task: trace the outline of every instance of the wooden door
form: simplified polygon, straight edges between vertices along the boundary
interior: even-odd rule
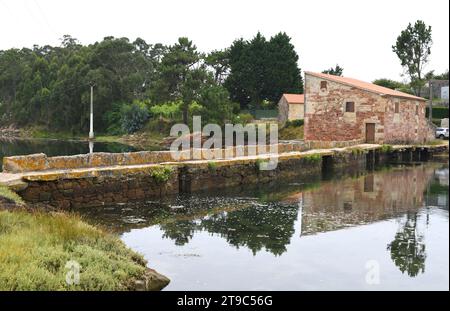
[[[366,126],[366,143],[375,143],[375,123],[367,123]]]

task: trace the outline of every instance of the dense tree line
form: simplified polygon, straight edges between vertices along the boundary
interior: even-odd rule
[[[83,46],[73,37],[65,35],[60,46],[36,46],[30,48],[0,50],[0,121],[2,125],[13,124],[20,126],[41,126],[51,130],[60,130],[85,133],[89,125],[89,111],[90,85],[94,85],[95,131],[115,133],[136,131],[150,118],[166,117],[187,122],[192,114],[201,114],[205,121],[221,123],[233,120],[241,109],[257,108],[266,103],[275,104],[283,92],[301,92],[303,87],[297,56],[289,37],[282,32],[267,40],[259,33],[251,40],[238,39],[227,49],[205,53],[200,52],[192,41],[187,38],[180,38],[174,45],[150,44],[139,38],[133,41],[126,38],[105,37],[102,41]]]

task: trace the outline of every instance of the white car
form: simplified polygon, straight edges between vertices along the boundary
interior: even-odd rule
[[[448,140],[449,136],[449,128],[437,128],[435,134],[436,138],[438,138],[442,139],[447,138]]]

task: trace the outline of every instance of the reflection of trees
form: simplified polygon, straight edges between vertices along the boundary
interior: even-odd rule
[[[177,245],[184,245],[192,238],[195,231],[206,231],[212,233],[218,234],[226,239],[229,244],[238,247],[247,247],[255,254],[263,248],[276,255],[280,255],[286,251],[286,245],[288,245],[295,231],[294,224],[297,218],[298,206],[288,206],[272,205],[270,206],[253,207],[225,212],[221,212],[207,216],[199,221],[187,220],[181,220],[163,224],[159,227],[164,231],[164,237],[173,239]]]
[[[237,247],[244,246],[249,248],[255,254],[263,248],[276,255],[280,255],[286,251],[286,247],[295,231],[294,224],[297,218],[298,206],[289,206],[269,205],[271,206],[257,207],[239,210],[226,214],[218,214],[202,220],[201,225],[203,229],[209,232],[218,234],[225,238],[232,245]]]
[[[181,246],[187,244],[193,236],[197,226],[195,221],[191,220],[182,220],[178,221],[161,224],[160,228],[164,231],[163,237],[168,238],[174,240],[176,245]]]
[[[424,243],[424,236],[417,232],[417,213],[407,213],[407,219],[404,225],[397,233],[393,242],[388,245],[388,249],[391,253],[391,257],[395,264],[400,270],[403,273],[407,272],[410,277],[414,277],[425,271],[426,247]]]

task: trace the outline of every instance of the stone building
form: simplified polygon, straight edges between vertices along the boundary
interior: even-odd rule
[[[278,104],[279,112],[278,121],[283,124],[287,121],[297,120],[300,119],[304,119],[304,94],[283,94]]]
[[[425,116],[425,108],[427,104],[425,99],[408,94],[347,77],[342,77],[319,73],[305,72],[305,123],[304,134],[305,140],[323,145],[339,146],[363,143],[421,143],[433,138],[433,132]]]

